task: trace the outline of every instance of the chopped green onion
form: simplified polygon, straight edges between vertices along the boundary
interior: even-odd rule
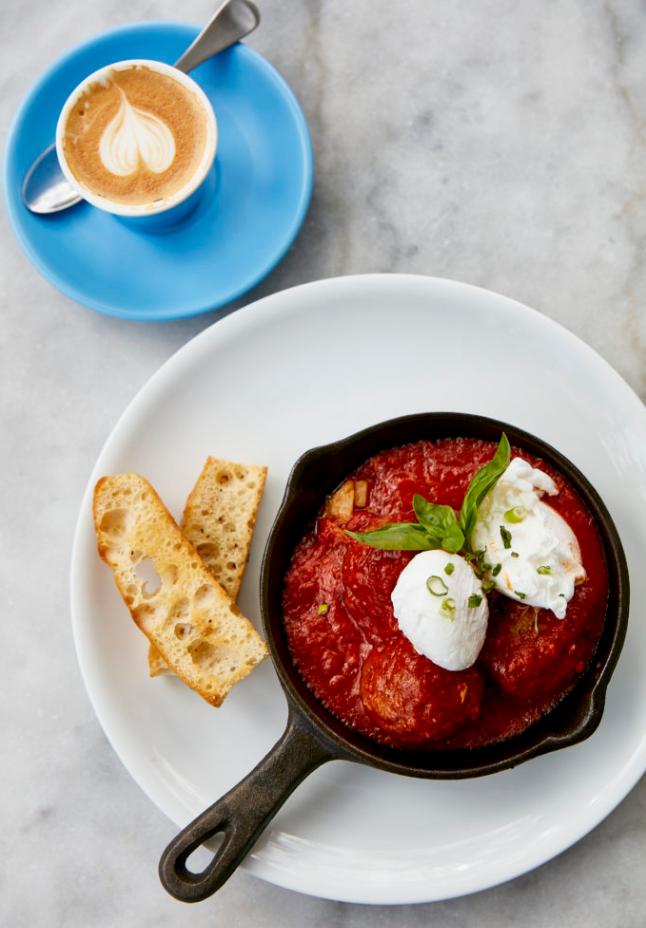
[[[448,575],[454,574],[453,573],[455,568],[453,563],[449,563],[444,567],[444,572]]]
[[[448,587],[442,578],[436,575],[432,575],[427,578],[426,585],[431,594],[438,597],[445,596],[448,592]]]
[[[499,574],[502,568],[502,564],[498,562],[493,568],[492,572],[492,576],[495,577]]]
[[[511,508],[504,513],[504,517],[506,521],[513,524],[522,522],[525,518],[527,514],[527,509],[522,506],[517,506]]]
[[[495,586],[495,585],[494,581],[489,580],[482,583],[482,588],[485,593],[487,593],[493,590]]]
[[[551,574],[551,567],[548,565],[544,565],[537,568],[537,573],[540,575],[547,575]]]
[[[474,608],[480,605],[482,601],[482,595],[474,594],[468,597],[468,608]]]
[[[500,532],[503,543],[505,549],[509,549],[511,547],[512,535],[510,531],[501,525],[500,528]]]
[[[456,607],[455,602],[453,598],[448,597],[442,601],[440,608],[440,612],[446,617],[452,620],[455,618]]]
[[[519,556],[519,554],[517,552],[513,551],[511,553],[511,557],[514,558],[518,558]]]
[[[329,610],[329,604],[324,602],[318,605],[318,614],[324,615],[325,613],[326,615]]]
[[[514,590],[515,594],[522,600],[524,600],[526,597],[526,593],[520,591]]]

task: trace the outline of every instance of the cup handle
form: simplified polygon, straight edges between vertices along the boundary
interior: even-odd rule
[[[251,848],[263,830],[292,792],[309,773],[325,762],[340,755],[313,730],[305,718],[290,707],[286,729],[278,742],[251,772],[238,784],[201,814],[172,840],[160,858],[159,875],[164,888],[179,901],[194,902],[203,900],[218,890],[232,874]],[[220,834],[224,835],[222,842],[205,869],[197,873],[186,868],[187,859],[202,843]]]

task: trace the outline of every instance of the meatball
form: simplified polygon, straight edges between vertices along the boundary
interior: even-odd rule
[[[380,728],[386,731],[402,746],[412,746],[450,735],[468,721],[476,719],[479,714],[483,688],[483,680],[479,672],[473,668],[457,672],[444,670],[425,657],[417,653],[406,639],[398,638],[380,649],[374,647],[364,662],[360,682],[360,694],[364,707]]]
[[[586,613],[582,610],[569,609],[565,619],[559,620],[548,610],[528,606],[500,597],[492,598],[488,632],[480,658],[494,682],[501,691],[518,699],[527,699],[549,695],[560,690],[584,670],[594,649],[599,630],[597,621],[586,622]]]

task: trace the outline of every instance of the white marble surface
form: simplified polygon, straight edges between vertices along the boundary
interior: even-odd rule
[[[281,266],[253,293],[254,297],[319,277],[376,270],[427,273],[467,280],[508,294],[557,319],[589,342],[646,398],[646,316],[643,312],[646,166],[646,9],[636,0],[552,0],[532,3],[513,0],[411,0],[397,4],[379,0],[261,0],[264,24],[249,43],[274,61],[295,90],[310,121],[317,160],[315,196],[304,229]],[[292,894],[238,872],[214,899],[189,909],[166,897],[156,878],[156,858],[175,829],[138,789],[115,757],[90,709],[77,669],[70,630],[67,582],[71,539],[82,488],[103,440],[132,394],[175,349],[219,316],[157,326],[128,324],[80,309],[43,281],[22,254],[2,216],[1,361],[2,459],[0,557],[3,621],[0,632],[1,730],[0,924],[12,927],[226,925],[231,926],[452,926],[643,926],[646,906],[646,785],[643,780],[609,819],[571,850],[526,877],[475,896],[433,905],[384,909],[337,904]],[[3,135],[16,107],[43,66],[80,40],[118,23],[155,18],[208,19],[213,0],[140,0],[81,3],[5,0],[0,10],[3,55],[1,108]]]

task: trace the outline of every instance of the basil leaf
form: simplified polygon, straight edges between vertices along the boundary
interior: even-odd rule
[[[460,514],[459,524],[468,543],[476,521],[478,510],[484,499],[496,483],[509,464],[510,456],[510,446],[507,437],[503,432],[494,457],[486,464],[478,470],[471,480],[463,501]]]
[[[443,505],[438,505],[431,503],[418,494],[415,494],[413,498],[413,506],[415,514],[420,524],[424,526],[431,535],[442,535],[445,527],[451,522],[456,522],[455,513],[451,507]]]
[[[439,547],[439,543],[434,540],[419,523],[390,523],[372,531],[361,533],[346,530],[345,534],[357,541],[371,547],[383,550],[430,550]]]
[[[457,553],[464,545],[464,535],[458,523],[454,510],[450,506],[433,504],[416,493],[413,500],[415,514],[419,522],[426,530],[431,538],[438,543],[434,547],[440,547],[450,553]]]
[[[451,525],[447,526],[441,542],[441,548],[448,553],[458,553],[464,547],[465,541],[465,536],[456,519]]]

